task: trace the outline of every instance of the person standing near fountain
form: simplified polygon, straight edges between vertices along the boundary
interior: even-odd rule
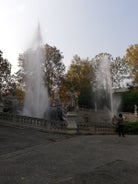
[[[118,133],[119,137],[121,136],[125,137],[124,132],[124,121],[123,116],[120,112],[118,119],[117,120],[118,129]]]

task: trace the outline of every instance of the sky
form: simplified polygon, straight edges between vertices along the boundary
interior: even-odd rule
[[[138,43],[138,0],[0,0],[0,48],[3,52],[3,57],[7,59],[12,65],[12,72],[16,72],[18,69],[18,56],[31,46],[30,45],[33,38],[39,22],[41,27],[42,35],[44,44],[48,44],[51,46],[55,46],[62,52],[64,57],[63,61],[66,67],[68,68],[74,55],[77,54],[82,58],[94,58],[97,54],[105,52],[109,53],[114,57],[118,56],[123,57],[125,54],[126,50],[130,45]]]

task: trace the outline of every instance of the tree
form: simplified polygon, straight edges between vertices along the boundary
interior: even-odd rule
[[[44,72],[44,77],[45,85],[47,86],[49,95],[52,95],[52,93],[57,86],[60,86],[62,78],[63,78],[64,73],[65,69],[65,65],[62,62],[63,56],[61,52],[56,47],[52,47],[47,44],[44,47],[44,61],[42,65],[42,68]],[[25,53],[19,55],[19,65],[20,69],[17,73],[17,77],[19,82],[24,86],[27,85],[24,83],[24,79],[27,71],[28,72],[26,66],[27,59],[26,61],[26,56],[28,52],[27,50]],[[33,52],[35,52],[34,50]]]
[[[63,57],[62,53],[55,47],[52,47],[47,44],[45,46],[45,61],[44,66],[45,78],[46,86],[47,84],[49,94],[52,95],[53,92],[55,88],[60,87],[63,79],[65,70],[65,66],[62,61]]]
[[[131,75],[131,76],[133,79],[133,84],[134,86],[138,86],[138,44],[133,44],[135,45],[131,45],[128,49],[127,47],[125,58],[128,62],[130,67]]]
[[[76,94],[74,95],[78,96],[78,102],[80,106],[85,106],[89,107],[91,106],[92,92],[92,83],[94,75],[93,71],[93,67],[91,62],[88,58],[84,59],[82,59],[77,55],[75,55],[72,60],[72,64],[70,66],[68,70],[65,78],[67,87],[70,94]]]
[[[132,90],[128,91],[130,92],[124,92],[119,94],[121,97],[121,110],[124,112],[130,112],[134,113],[134,105],[137,105],[138,107],[138,89],[134,89]]]
[[[97,55],[96,55],[93,61],[94,61],[95,75],[95,79],[101,81],[102,81],[102,86],[104,82],[105,84],[107,80],[106,78],[109,77],[111,78],[111,87],[119,88],[123,86],[123,84],[125,84],[126,79],[129,79],[130,75],[129,66],[127,60],[124,58],[117,57],[114,59],[111,54],[105,53],[101,53]],[[101,78],[99,79],[97,78],[101,76]],[[96,86],[97,86],[97,82],[95,81],[96,82]],[[108,75],[110,76],[107,76]]]
[[[126,80],[130,78],[130,72],[128,63],[126,59],[124,58],[116,57],[111,63],[111,69],[112,79],[112,83],[113,87],[117,88],[121,88],[125,83],[126,85]]]
[[[11,73],[11,65],[6,58],[5,60],[2,55],[4,54],[2,53],[4,52],[0,51],[0,96],[3,95],[5,95],[6,94],[8,89],[6,88],[8,80],[9,80]]]

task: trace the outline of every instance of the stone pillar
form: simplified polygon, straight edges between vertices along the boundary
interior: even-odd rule
[[[67,130],[71,133],[77,133],[78,130],[76,129],[78,128],[77,125],[77,114],[73,113],[68,113],[67,116]]]

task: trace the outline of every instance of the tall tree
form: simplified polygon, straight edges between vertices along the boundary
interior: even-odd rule
[[[8,60],[3,58],[3,53],[4,52],[0,51],[0,96],[5,94],[7,92],[6,88],[5,88],[10,77],[11,73],[11,65],[8,61]]]
[[[131,76],[133,78],[133,82],[134,86],[138,86],[138,44],[133,44],[135,45],[132,45],[128,48],[127,48],[125,57],[128,62],[130,66]]]
[[[46,85],[48,89],[49,94],[52,95],[52,94],[54,90],[57,86],[60,86],[62,78],[63,78],[65,69],[65,66],[62,61],[63,57],[62,53],[55,47],[51,47],[50,45],[46,44],[44,47],[44,57],[45,55],[44,61],[42,65],[42,68],[44,72],[44,80]],[[23,86],[25,85],[24,80],[24,78],[26,74],[26,72],[28,72],[30,71],[27,71],[26,64],[27,60],[26,59],[26,55],[28,52],[28,51],[24,53],[19,55],[19,65],[20,69],[17,73],[17,77],[20,82]]]
[[[97,77],[100,76],[102,77],[98,80],[102,81],[102,85],[104,80],[106,84],[107,71],[111,72],[110,73],[110,76],[112,84],[112,87],[119,88],[123,86],[126,82],[127,81],[125,80],[130,78],[130,72],[128,63],[126,59],[125,58],[117,57],[114,59],[111,54],[105,53],[101,53],[97,55],[96,55],[94,59],[93,58],[93,63],[95,70],[95,80],[99,78]],[[97,86],[97,83],[96,84]]]
[[[53,95],[52,94],[55,88],[60,87],[61,83],[63,79],[65,70],[65,66],[62,61],[63,57],[62,53],[55,47],[52,47],[47,44],[45,46],[45,61],[44,66],[45,78],[46,86],[47,84],[49,94]]]
[[[79,106],[80,105],[90,107],[91,105],[92,92],[92,88],[93,74],[93,67],[91,62],[92,61],[87,58],[85,59],[81,59],[78,55],[75,55],[73,58],[72,63],[69,68],[66,75],[66,85],[68,86],[68,90],[72,93],[76,94],[78,97]]]
[[[112,79],[113,87],[118,88],[120,88],[124,86],[125,85],[126,85],[127,78],[128,80],[130,77],[130,70],[127,60],[124,58],[116,57],[111,63],[111,69]]]

